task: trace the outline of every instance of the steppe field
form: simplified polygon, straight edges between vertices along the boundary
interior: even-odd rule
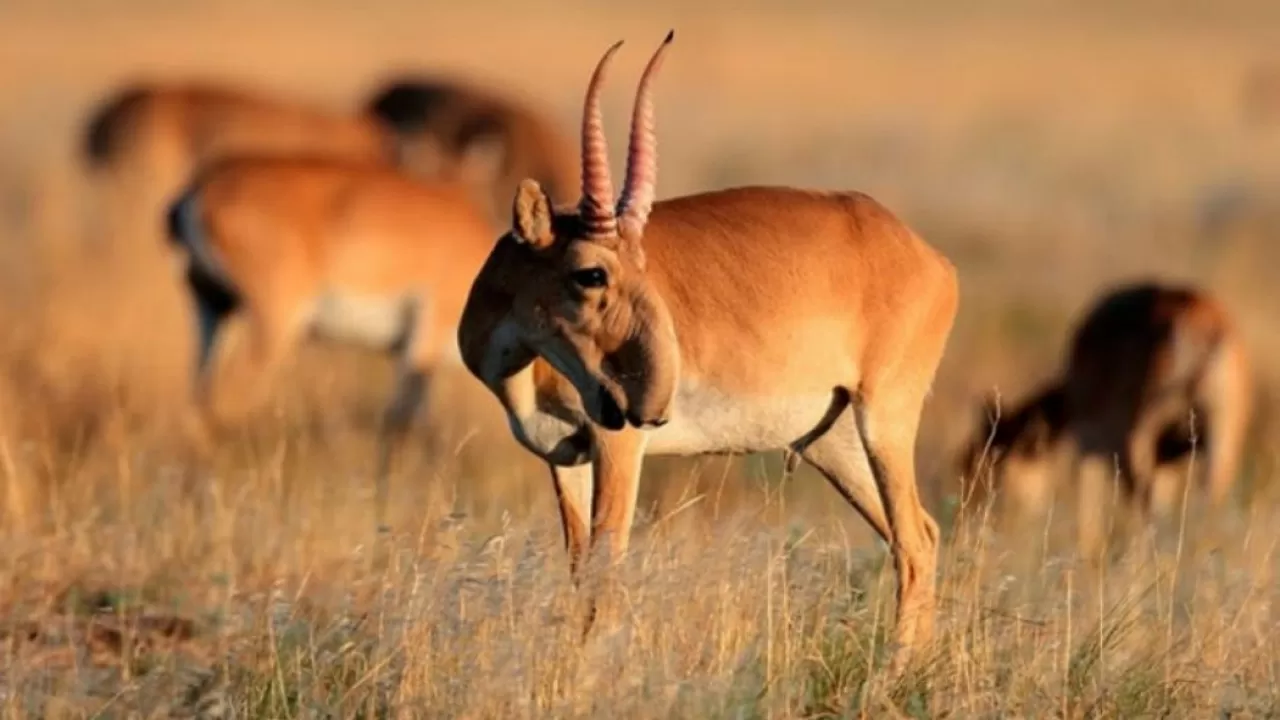
[[[466,2],[0,0],[0,705],[4,717],[413,718],[1280,717],[1280,283],[1280,4],[1264,0],[873,2],[726,0],[619,2],[473,0]],[[631,548],[621,572],[626,612],[581,645],[553,490],[543,465],[515,444],[492,397],[459,368],[439,383],[392,480],[391,536],[377,545],[373,504],[374,426],[394,374],[384,357],[314,343],[300,349],[273,387],[271,401],[207,461],[193,459],[180,432],[195,341],[190,305],[152,217],[123,223],[79,161],[84,121],[101,99],[133,79],[218,78],[345,112],[397,70],[449,71],[540,102],[574,133],[586,81],[602,50],[623,38],[604,104],[616,177],[621,171],[630,103],[641,66],[670,27],[677,35],[658,83],[659,198],[749,182],[863,190],[884,202],[957,265],[962,306],[925,412],[917,451],[922,495],[941,526],[938,639],[914,672],[886,673],[895,584],[885,547],[814,470],[785,475],[780,456],[649,459]],[[1151,532],[1131,533],[1099,574],[1073,558],[1069,484],[1048,518],[1017,530],[995,502],[963,515],[956,451],[974,431],[984,392],[1016,400],[1054,372],[1073,321],[1098,294],[1117,282],[1150,277],[1197,282],[1222,297],[1248,341],[1258,373],[1255,419],[1237,486],[1220,514],[1202,513],[1193,487],[1184,508]]]

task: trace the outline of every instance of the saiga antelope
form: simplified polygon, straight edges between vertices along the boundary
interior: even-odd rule
[[[1072,440],[1078,455],[1079,529],[1081,551],[1095,553],[1100,539],[1096,508],[1117,467],[1122,500],[1148,518],[1152,512],[1158,471],[1200,448],[1200,482],[1213,506],[1224,500],[1237,474],[1251,409],[1250,365],[1244,344],[1222,304],[1206,292],[1188,287],[1139,282],[1120,287],[1099,298],[1074,331],[1065,364],[1057,377],[1001,417],[989,398],[976,436],[960,457],[963,472],[971,482],[990,469],[994,486],[1042,506],[1049,488],[1046,477],[1053,452],[1061,441]]]
[[[895,559],[899,606],[896,638],[905,648],[928,642],[933,628],[938,527],[919,500],[913,454],[920,414],[958,309],[958,286],[953,266],[874,199],[859,193],[822,193],[782,187],[740,187],[655,202],[656,156],[651,85],[674,34],[669,34],[644,71],[635,99],[625,183],[615,206],[599,100],[604,73],[620,42],[604,53],[587,87],[582,128],[582,202],[557,209],[535,181],[523,180],[514,200],[512,229],[499,239],[475,280],[457,331],[464,364],[498,397],[517,440],[549,464],[556,488],[571,567],[576,578],[588,548],[606,545],[613,560],[627,549],[643,456],[650,454],[736,453],[790,448],[818,469],[888,543]]]
[[[578,201],[579,163],[577,150],[546,111],[514,96],[442,77],[404,77],[391,80],[369,98],[363,111],[389,125],[398,135],[402,163],[418,172],[447,178],[456,177],[467,164],[459,162],[483,144],[496,156],[486,165],[494,171],[487,177],[463,179],[482,181],[481,194],[490,199],[492,212],[504,215],[522,177],[537,179],[555,203],[572,203]]]
[[[378,349],[399,358],[397,388],[380,427],[377,500],[379,525],[383,522],[386,477],[394,448],[400,444],[426,392],[432,368],[442,361],[456,361],[456,326],[472,280],[492,247],[495,230],[468,189],[452,183],[419,181],[395,170],[322,158],[241,157],[224,159],[206,168],[168,211],[169,236],[187,259],[186,277],[198,320],[199,340],[195,386],[197,403],[211,431],[220,431],[261,400],[268,379],[284,355],[304,334]],[[224,320],[241,310],[248,321],[248,342],[218,385],[245,383],[239,403],[214,390],[211,363],[215,340]]]

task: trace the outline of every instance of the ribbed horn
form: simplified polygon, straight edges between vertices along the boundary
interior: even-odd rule
[[[652,96],[652,82],[661,65],[666,50],[674,39],[674,30],[671,30],[650,60],[639,82],[634,105],[630,132],[625,181],[618,204],[616,214],[623,224],[624,234],[637,238],[641,235],[648,218],[656,192],[657,153]]]
[[[607,50],[599,62],[590,80],[585,96],[582,129],[582,197],[580,203],[580,214],[586,226],[588,235],[593,237],[612,236],[616,234],[617,226],[613,208],[614,194],[610,173],[607,146],[599,97],[608,63],[624,41],[619,40]]]

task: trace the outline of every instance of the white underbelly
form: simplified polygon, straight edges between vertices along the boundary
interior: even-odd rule
[[[364,295],[333,291],[320,295],[313,309],[310,320],[310,328],[313,333],[328,340],[366,346],[377,349],[388,349],[404,343],[413,327],[416,303],[413,297],[406,294]]]
[[[769,451],[787,447],[823,424],[836,396],[835,390],[800,394],[753,396],[730,396],[713,388],[683,385],[677,394],[669,423],[649,432],[648,452],[655,454],[689,455],[703,453],[740,453]]]

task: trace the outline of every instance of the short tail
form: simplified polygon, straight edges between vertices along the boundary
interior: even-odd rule
[[[186,254],[185,275],[188,285],[200,304],[200,311],[215,319],[233,313],[240,305],[240,297],[237,289],[224,272],[207,243],[199,207],[199,180],[195,179],[167,208],[165,224],[168,243]]]
[[[119,150],[123,128],[145,95],[145,89],[135,88],[119,94],[98,108],[87,124],[83,135],[81,151],[83,160],[90,168],[99,169],[112,162]]]

